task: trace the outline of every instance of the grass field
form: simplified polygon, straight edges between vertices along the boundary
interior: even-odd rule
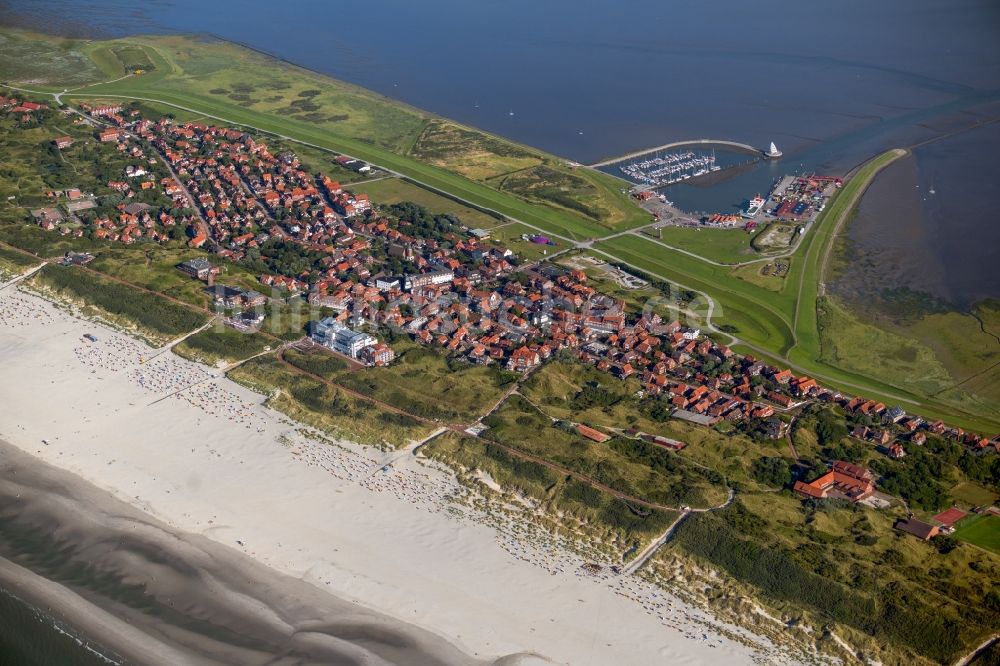
[[[526,261],[532,261],[539,260],[558,251],[566,249],[566,242],[555,238],[556,246],[550,246],[533,242],[529,240],[524,240],[520,237],[526,234],[529,238],[539,235],[537,231],[522,224],[511,222],[491,229],[491,236],[487,243],[501,244],[509,249]]]
[[[9,30],[0,30],[0,52],[3,56],[0,60],[0,81],[21,82],[42,86],[65,88],[101,81],[105,74],[89,56],[86,41],[65,39]]]
[[[949,493],[953,498],[970,506],[978,506],[993,504],[1000,496],[977,483],[969,481],[964,481],[957,484],[950,489]]]
[[[954,536],[958,539],[1000,555],[1000,517],[989,514],[982,514],[962,519],[956,526]]]
[[[880,377],[886,382],[911,388],[916,392],[930,395],[953,383],[951,376],[930,349],[903,337],[863,323],[850,315],[834,297],[828,296],[821,299],[817,306],[821,333],[821,360],[827,364],[861,374]]]
[[[283,358],[291,364],[312,374],[323,377],[329,377],[348,368],[348,364],[338,356],[324,349],[315,349],[307,351],[301,351],[291,348],[283,351]]]
[[[996,405],[1000,403],[1000,344],[997,338],[1000,333],[1000,301],[986,300],[974,305],[969,313],[952,312],[927,314],[912,322],[905,324],[877,321],[876,325],[903,336],[929,348],[954,379],[962,381],[963,388]]]
[[[491,228],[503,222],[496,217],[455,201],[439,194],[420,187],[403,179],[391,177],[354,186],[350,189],[355,192],[368,193],[373,201],[379,204],[394,204],[402,202],[412,202],[424,207],[432,214],[449,214],[458,218],[462,223],[471,228]]]
[[[715,430],[673,419],[657,420],[650,416],[649,403],[634,397],[642,385],[635,379],[620,381],[593,367],[576,361],[555,360],[547,364],[533,374],[519,392],[552,417],[571,420],[597,426],[624,428],[634,427],[645,432],[677,439],[688,444],[677,456],[724,473],[729,483],[736,482],[745,488],[761,488],[749,473],[750,465],[760,456],[783,456],[789,452],[783,441],[754,442],[741,434],[723,434]]]
[[[643,442],[627,439],[613,439],[600,444],[592,442],[573,432],[553,425],[549,417],[541,413],[520,395],[514,395],[483,422],[489,426],[482,436],[529,454],[539,456],[581,474],[618,491],[649,502],[669,506],[710,506],[722,503],[728,494],[720,474],[696,467],[673,453]]]
[[[732,276],[769,291],[780,292],[784,290],[786,274],[776,274],[773,269],[775,263],[763,261],[753,263],[733,268],[731,272]],[[777,261],[790,265],[792,258],[783,258]],[[765,266],[772,268],[768,274],[763,273]]]
[[[688,288],[710,294],[719,306],[712,319],[716,324],[732,326],[734,335],[780,354],[794,343],[791,325],[793,305],[790,299],[781,294],[775,294],[729,277],[729,268],[716,266],[674,251],[645,239],[630,234],[595,244],[594,249],[603,253],[610,258],[619,258],[643,270]]]
[[[39,262],[20,252],[0,246],[0,281],[4,281],[14,276],[23,272],[27,269],[38,264]]]
[[[545,509],[561,526],[588,537],[596,537],[602,549],[612,558],[621,558],[640,549],[673,522],[677,514],[671,511],[638,511],[610,495],[571,477],[564,477],[543,465],[516,457],[490,442],[447,432],[433,440],[420,452],[457,470],[461,481],[471,484],[479,483],[476,472],[484,472],[503,490],[532,500]]]
[[[881,377],[885,382],[909,389],[916,395],[929,396],[942,407],[950,407],[981,417],[982,422],[973,426],[991,436],[1000,428],[1000,346],[994,337],[983,331],[974,317],[953,312],[925,316],[911,326],[870,324],[838,305],[832,296],[821,299],[820,317],[824,358],[827,363],[869,375]],[[835,358],[826,359],[827,353]]]
[[[206,256],[203,252],[188,248],[181,243],[162,245],[148,243],[127,247],[116,245],[105,247],[95,254],[95,259],[89,266],[95,270],[200,307],[209,307],[213,302],[205,284],[178,270],[177,265],[190,259]],[[222,270],[217,280],[219,284],[242,287],[248,289],[264,289],[256,276],[241,266],[230,262],[216,261]]]
[[[341,385],[422,417],[439,419],[455,422],[470,422],[476,420],[499,400],[513,377],[497,369],[471,365],[463,362],[450,362],[441,351],[421,346],[407,340],[394,344],[398,356],[390,366],[383,368],[370,368],[328,376]]]
[[[689,228],[668,226],[652,232],[652,236],[673,247],[691,252],[717,262],[734,264],[754,259],[760,256],[750,245],[756,234],[736,229]]]
[[[513,193],[524,199],[547,205],[554,205],[572,214],[578,214],[598,223],[615,226],[622,221],[620,215],[613,208],[608,206],[608,196],[615,193],[609,188],[599,188],[595,180],[604,176],[600,172],[585,170],[569,173],[549,163],[516,170],[493,178],[489,182],[501,191]]]
[[[544,161],[538,153],[512,144],[503,139],[465,128],[454,123],[439,119],[431,119],[426,124],[409,151],[410,155],[430,164],[443,167],[474,180],[480,181],[539,165]]]
[[[272,340],[259,334],[239,331],[219,324],[211,327],[184,340],[173,348],[174,353],[186,359],[212,366],[239,361],[260,353],[267,347],[274,344]]]
[[[170,301],[157,294],[137,290],[104,277],[94,272],[74,267],[64,267],[49,265],[29,279],[30,284],[34,287],[76,304],[86,314],[98,316],[129,332],[145,339],[155,346],[196,329],[208,320],[208,315]]]

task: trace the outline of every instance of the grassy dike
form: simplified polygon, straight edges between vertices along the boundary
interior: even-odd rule
[[[820,339],[816,303],[822,292],[822,284],[834,240],[877,175],[891,163],[907,154],[906,150],[897,149],[888,151],[869,161],[848,181],[830,204],[824,215],[822,224],[816,224],[814,230],[804,242],[805,248],[798,251],[803,254],[803,261],[796,262],[789,271],[796,277],[789,280],[797,285],[793,325],[796,335],[795,345],[787,352],[788,359],[800,364],[817,362],[820,356]]]
[[[954,392],[938,395],[920,390],[911,383],[899,383],[878,372],[864,372],[829,363],[824,351],[817,306],[821,299],[821,284],[833,243],[863,194],[877,175],[890,164],[907,153],[901,150],[890,150],[868,161],[846,182],[792,256],[790,271],[779,291],[769,290],[740,279],[731,267],[715,265],[636,235],[627,235],[596,243],[594,249],[608,259],[618,258],[643,270],[708,294],[717,305],[712,322],[740,339],[737,350],[815,377],[827,385],[854,394],[861,394],[903,407],[931,418],[940,418],[964,427],[990,433],[1000,429],[1000,421],[978,408],[979,402],[966,395]]]
[[[570,238],[581,239],[605,235],[609,229],[636,226],[648,220],[648,215],[621,192],[621,181],[596,171],[570,168],[562,159],[473,128],[464,127],[357,87],[229,43],[184,37],[138,37],[106,42],[72,43],[96,62],[107,81],[69,90],[62,97],[66,100],[93,98],[145,100],[231,124],[246,126],[369,161],[418,181],[423,185]],[[0,64],[0,77],[16,86],[17,76],[33,82],[26,87],[59,93],[69,73],[55,63],[42,63],[39,70],[16,70]],[[123,64],[114,62],[124,49],[143,51],[152,67],[141,75],[125,77]],[[494,181],[512,167],[529,167],[527,175],[521,173],[517,188]],[[482,167],[482,178],[462,177],[463,164],[473,162]],[[430,126],[446,128],[444,132],[424,132]],[[447,155],[448,159],[428,160],[426,155]],[[39,36],[29,38],[43,41],[51,38]]]

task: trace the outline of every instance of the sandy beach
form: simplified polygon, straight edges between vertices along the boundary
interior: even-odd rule
[[[270,571],[240,578],[262,582],[239,589],[226,582],[225,589],[286,629],[304,618],[336,617],[348,604],[390,634],[407,637],[431,663],[475,662],[589,664],[673,664],[790,662],[777,647],[733,626],[726,630],[755,644],[753,648],[715,632],[717,620],[636,576],[592,575],[581,568],[585,561],[559,540],[533,526],[481,508],[450,473],[420,458],[330,440],[262,405],[265,398],[226,379],[212,369],[152,349],[138,341],[72,315],[16,288],[0,291],[0,438],[35,458],[80,478],[151,518],[148,539],[175,539],[184,544],[182,559],[193,558],[193,567],[244,572],[264,564]],[[290,590],[281,580],[325,592],[291,612]],[[363,663],[409,663],[390,651]],[[156,567],[132,567],[132,577],[156,576]],[[23,492],[44,500],[38,484],[25,484]],[[65,492],[78,499],[86,490],[68,486]],[[386,472],[383,463],[398,458]]]

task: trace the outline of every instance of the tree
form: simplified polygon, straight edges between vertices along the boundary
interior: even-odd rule
[[[786,459],[782,457],[762,457],[754,461],[751,468],[751,473],[756,480],[766,485],[772,486],[783,487],[791,481],[792,475],[791,468]]]
[[[947,554],[949,553],[959,546],[959,541],[954,537],[950,535],[940,535],[940,534],[932,538],[931,542],[941,554]]]

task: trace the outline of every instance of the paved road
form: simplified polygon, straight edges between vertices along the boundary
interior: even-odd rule
[[[402,449],[392,452],[380,462],[375,465],[360,481],[363,481],[375,475],[380,471],[409,456],[415,456],[418,449],[422,447],[440,435],[450,430],[442,425],[427,436],[420,440],[412,442]]]
[[[43,261],[42,263],[27,271],[16,276],[7,282],[0,286],[0,291],[1,291],[22,281],[32,276],[44,267],[49,262]]]
[[[624,568],[623,574],[627,575],[635,573],[641,567],[654,555],[657,550],[668,542],[679,525],[692,513],[709,512],[725,508],[732,503],[735,497],[735,491],[730,487],[726,501],[722,504],[714,507],[692,509],[688,508],[682,509],[681,514],[665,531],[659,538],[653,541],[631,562]]]
[[[665,531],[660,537],[653,541],[636,556],[622,571],[623,575],[630,575],[634,573],[646,563],[659,548],[666,544],[677,527],[690,515],[690,511],[683,511],[677,518]]]
[[[966,666],[972,662],[978,655],[1000,639],[1000,633],[995,633],[989,637],[973,650],[966,655],[957,660],[953,666]]]

